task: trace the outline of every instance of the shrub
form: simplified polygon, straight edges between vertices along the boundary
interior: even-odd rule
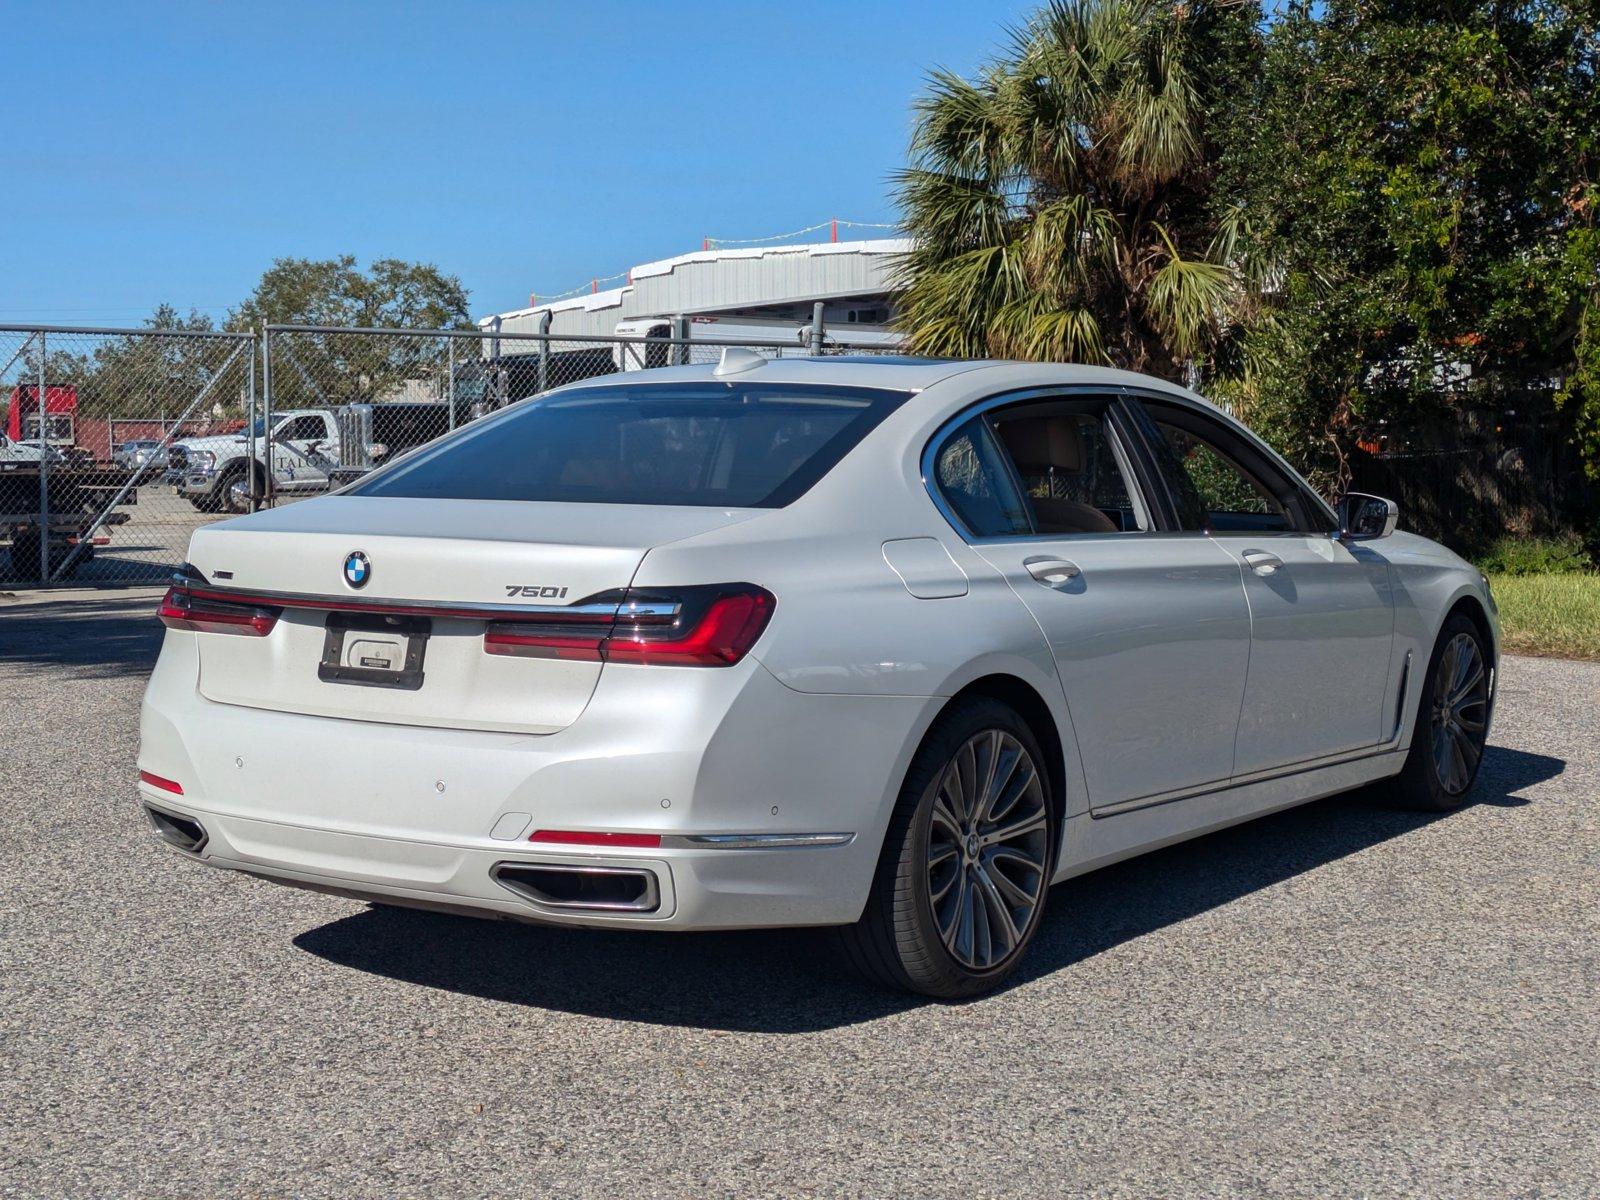
[[[1584,539],[1576,535],[1556,537],[1522,537],[1510,536],[1499,538],[1482,554],[1477,557],[1476,564],[1485,574],[1524,575],[1560,574],[1594,570],[1597,564],[1586,547]]]

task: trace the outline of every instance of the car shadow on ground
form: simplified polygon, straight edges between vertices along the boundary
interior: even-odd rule
[[[147,594],[88,599],[80,597],[0,605],[0,666],[62,670],[71,675],[94,677],[148,675],[155,662],[165,630],[155,616],[158,598]]]
[[[708,934],[631,933],[542,927],[377,907],[310,930],[296,937],[294,945],[331,963],[393,979],[500,1001],[601,1018],[737,1032],[805,1033],[868,1021],[928,1003],[917,998],[878,991],[844,972],[826,930],[766,931]],[[1043,926],[1011,988],[1055,972],[1124,942],[1452,815],[1415,814],[1387,808],[1369,792],[1356,792],[1280,813],[1094,872],[1054,888]],[[1562,759],[1491,746],[1474,797],[1476,805],[1518,806],[1529,802],[1518,793],[1563,771]]]

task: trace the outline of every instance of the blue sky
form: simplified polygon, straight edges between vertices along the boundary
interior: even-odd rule
[[[911,103],[930,65],[972,72],[1030,6],[1010,3],[619,4],[86,4],[0,0],[8,80],[0,116],[0,323],[134,324],[161,302],[223,316],[277,256],[390,256],[434,262],[469,285],[475,314],[504,310],[637,263],[699,248],[702,236],[741,238],[783,232],[835,216],[871,222],[893,220],[887,177],[903,158]]]

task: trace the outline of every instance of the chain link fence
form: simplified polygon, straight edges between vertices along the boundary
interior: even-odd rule
[[[672,334],[643,337],[568,337],[466,330],[398,330],[276,325],[257,334],[0,325],[0,395],[5,423],[0,429],[0,558],[9,586],[126,585],[161,583],[183,559],[192,531],[205,523],[329,492],[415,447],[518,400],[588,378],[715,361],[730,346],[770,357],[885,351],[817,336],[814,340],[735,341],[693,336],[701,328],[681,320]]]
[[[0,561],[8,582],[15,585],[154,583],[162,581],[181,557],[195,525],[221,515],[213,508],[197,505],[175,488],[169,465],[170,447],[181,442],[210,442],[234,439],[254,416],[254,337],[227,333],[0,326]]]

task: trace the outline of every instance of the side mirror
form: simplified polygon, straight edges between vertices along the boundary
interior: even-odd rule
[[[1364,541],[1385,538],[1394,533],[1398,523],[1399,507],[1394,501],[1373,495],[1351,492],[1344,495],[1339,504],[1340,538],[1347,541]]]

